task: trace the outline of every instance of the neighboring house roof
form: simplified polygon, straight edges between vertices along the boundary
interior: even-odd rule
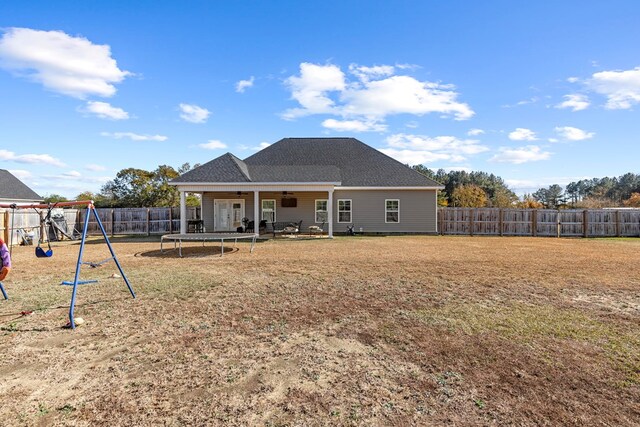
[[[377,150],[354,138],[284,138],[242,161],[229,153],[211,161],[173,180],[174,183],[189,182],[215,183],[234,182],[318,182],[338,183],[342,186],[375,187],[411,187],[415,186],[442,187],[438,183]]]
[[[8,171],[0,168],[0,199],[20,200],[37,201],[43,200],[41,197]]]

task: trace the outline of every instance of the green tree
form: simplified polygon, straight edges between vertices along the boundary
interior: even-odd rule
[[[47,195],[43,198],[45,203],[49,203],[64,202],[69,200],[65,197],[57,194],[49,194],[51,195]]]
[[[545,208],[552,209],[557,209],[564,201],[564,192],[562,187],[558,184],[554,184],[546,188],[542,188],[532,194],[532,197],[537,201],[543,204]]]

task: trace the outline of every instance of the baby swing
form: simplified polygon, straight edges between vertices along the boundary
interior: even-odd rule
[[[53,256],[53,251],[50,242],[50,234],[47,239],[48,250],[45,251],[41,246],[41,244],[43,237],[41,232],[41,234],[36,247],[35,252],[36,257],[41,258],[47,258]],[[54,205],[49,204],[47,214],[44,219],[41,219],[41,230],[46,230],[46,226],[51,222],[51,214],[52,210],[56,207],[57,203],[52,204]],[[34,207],[34,210],[38,211]]]

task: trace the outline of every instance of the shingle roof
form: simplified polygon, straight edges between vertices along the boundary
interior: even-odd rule
[[[228,153],[189,172],[174,180],[176,182],[340,182],[342,186],[394,187],[413,186],[425,186],[432,187],[441,185],[392,158],[354,138],[285,138],[254,154],[243,161]]]
[[[4,199],[21,200],[36,201],[43,200],[41,197],[8,171],[0,168],[0,198]]]

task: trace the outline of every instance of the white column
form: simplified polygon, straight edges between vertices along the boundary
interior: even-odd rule
[[[180,233],[182,234],[186,234],[187,230],[187,222],[186,215],[187,217],[186,200],[186,192],[184,191],[180,191]]]
[[[259,227],[260,219],[259,215],[260,211],[259,200],[259,192],[258,190],[254,190],[254,232],[257,237],[259,234]]]
[[[334,191],[333,188],[328,191],[328,200],[327,204],[328,216],[328,237],[331,238],[333,237],[333,195]]]

